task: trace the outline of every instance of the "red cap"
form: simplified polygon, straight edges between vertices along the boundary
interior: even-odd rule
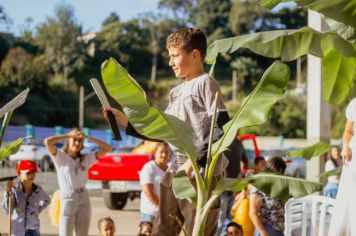
[[[37,166],[35,162],[31,160],[23,160],[19,162],[17,166],[17,172],[20,173],[20,172],[22,173],[26,173],[30,171],[34,171],[37,172]]]

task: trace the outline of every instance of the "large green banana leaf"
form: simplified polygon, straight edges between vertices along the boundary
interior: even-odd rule
[[[1,163],[3,159],[9,156],[18,152],[20,148],[20,147],[23,142],[25,138],[18,138],[18,139],[3,147],[0,151],[0,163]]]
[[[13,111],[18,107],[22,105],[26,100],[27,96],[29,92],[29,88],[27,88],[10,101],[0,109],[0,119],[7,113],[11,111]]]
[[[283,200],[288,200],[289,196],[295,197],[299,197],[311,194],[322,190],[323,186],[322,184],[317,182],[309,181],[303,179],[291,177],[270,173],[260,173],[252,176],[247,177],[248,182],[258,189],[266,194],[271,197],[276,198]]]
[[[281,30],[257,33],[239,36],[218,40],[213,43],[209,46],[206,61],[209,64],[214,64],[219,53],[232,53],[242,47],[247,48],[258,54],[268,57],[276,58],[280,57],[282,61],[289,61],[294,60],[303,55],[310,54],[324,59],[322,64],[323,70],[323,77],[325,81],[324,88],[324,96],[327,101],[334,104],[338,104],[345,99],[354,83],[356,73],[355,69],[356,65],[356,50],[353,44],[344,39],[335,32],[322,33],[307,27],[297,30]],[[333,73],[326,73],[331,71]]]
[[[281,2],[287,2],[292,1],[296,2],[298,6],[310,9],[318,12],[328,17],[336,20],[345,24],[352,26],[356,29],[356,10],[355,12],[356,6],[356,0],[298,0],[259,0],[263,6],[269,9],[273,8],[276,5]]]
[[[0,108],[0,120],[5,114],[5,117],[2,124],[0,134],[0,148],[1,148],[4,135],[9,123],[13,113],[16,108],[20,106],[25,102],[29,92],[29,88],[27,88],[10,101],[7,104]]]
[[[122,107],[130,122],[139,133],[148,137],[166,141],[182,152],[187,153],[190,157],[195,158],[196,156],[196,149],[193,143],[193,132],[191,126],[175,117],[170,115],[164,114],[156,107],[150,104],[143,89],[138,84],[121,65],[112,58],[111,58],[102,64],[101,72],[104,84],[108,92]]]
[[[239,192],[243,190],[248,185],[248,181],[245,179],[227,178],[225,178],[221,180],[213,191],[213,194],[218,195],[220,195],[222,192],[227,191]]]
[[[346,40],[347,40],[352,43],[355,43],[356,41],[356,28],[353,27],[337,21],[327,17],[324,17],[324,18],[329,26],[330,26],[331,30],[337,32],[340,36]]]
[[[356,57],[346,57],[336,51],[330,44],[326,44],[324,48],[325,55],[322,59],[323,86],[323,92],[325,100],[329,101],[335,104],[339,104],[345,100],[354,85],[355,81],[356,61]]]
[[[249,184],[251,184],[266,194],[271,197],[276,198],[283,200],[287,200],[290,196],[295,197],[299,197],[311,194],[321,190],[322,188],[322,184],[315,182],[311,181],[307,181],[303,179],[291,177],[280,175],[273,173],[261,173],[244,179],[240,179],[226,178],[221,180],[213,192],[213,194],[218,195],[227,190],[238,192],[245,188]]]
[[[251,94],[243,100],[241,108],[233,118],[223,127],[224,131],[224,135],[212,145],[212,156],[217,156],[217,154],[222,153],[232,142],[236,136],[237,131],[241,128],[259,125],[263,123],[267,120],[268,114],[272,107],[285,93],[290,75],[289,67],[285,64],[279,61],[275,61],[264,73],[261,80]]]
[[[287,154],[288,157],[300,157],[304,159],[309,160],[313,157],[316,157],[324,154],[329,151],[333,148],[333,146],[329,144],[321,142],[319,142],[317,143],[312,145],[305,148],[300,149],[291,151],[288,151]]]
[[[331,177],[329,176],[341,175],[341,174],[343,167],[344,166],[340,166],[332,170],[324,172],[319,175],[319,177],[324,178]]]

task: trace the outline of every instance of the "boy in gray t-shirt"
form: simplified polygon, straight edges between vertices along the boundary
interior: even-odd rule
[[[205,167],[211,120],[213,112],[213,103],[216,91],[220,93],[217,81],[204,72],[203,64],[207,49],[207,41],[205,35],[200,29],[188,28],[183,28],[169,35],[167,39],[167,48],[170,58],[169,65],[173,70],[176,77],[182,78],[184,82],[172,89],[169,98],[169,104],[164,113],[171,114],[188,123],[193,127],[194,135],[194,143],[198,150],[197,163],[202,170]],[[154,224],[153,235],[166,236],[179,235],[181,230],[181,226],[177,220],[183,223],[189,235],[192,234],[194,223],[194,217],[195,210],[193,205],[186,200],[176,199],[173,192],[172,185],[172,179],[174,174],[179,170],[183,170],[190,176],[192,169],[191,164],[185,155],[175,152],[172,157],[169,169],[162,181],[160,191],[160,196],[159,212]],[[229,121],[229,117],[221,97],[218,98],[218,111],[219,113],[215,130],[215,140],[223,134],[222,126]],[[220,198],[212,208],[207,219],[205,231],[204,235],[215,235],[219,210]],[[145,139],[149,139],[137,133],[124,114],[115,109],[110,109],[115,116],[118,124],[125,127],[128,134]],[[212,184],[216,185],[227,164],[226,160],[223,156],[217,164]],[[193,186],[195,186],[195,179],[191,179]],[[107,117],[106,109],[103,114]]]

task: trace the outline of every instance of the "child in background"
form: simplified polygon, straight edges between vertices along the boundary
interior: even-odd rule
[[[39,214],[47,207],[50,202],[50,198],[40,185],[34,183],[37,171],[37,166],[35,162],[30,160],[23,160],[18,163],[17,170],[17,175],[20,181],[15,187],[12,181],[8,181],[6,191],[4,195],[3,207],[6,214],[9,214],[9,193],[12,192],[12,204],[11,209],[12,215],[11,219],[12,223],[12,236],[40,236],[40,227]]]
[[[139,226],[140,228],[139,236],[140,235],[142,235],[151,236],[153,231],[153,224],[151,222],[147,221],[142,221]]]
[[[98,227],[100,236],[114,236],[116,230],[114,221],[109,217],[104,217],[106,218],[101,218],[98,222]]]
[[[243,236],[243,233],[242,226],[234,222],[230,222],[227,226],[226,232],[226,236]]]
[[[251,176],[260,172],[264,170],[266,163],[265,158],[261,156],[256,156],[258,157],[255,157],[254,161],[254,165],[253,169],[249,169],[245,174],[245,176]]]

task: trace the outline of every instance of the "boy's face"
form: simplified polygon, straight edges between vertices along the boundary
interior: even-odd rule
[[[101,222],[100,228],[100,232],[101,236],[114,236],[115,232],[115,226],[111,223],[113,222],[103,222],[102,224]]]
[[[162,145],[158,147],[155,153],[155,162],[159,165],[167,166],[166,165],[168,164],[169,160],[169,150],[167,146],[166,145]]]
[[[143,234],[147,235],[151,235],[152,233],[152,227],[149,225],[144,225],[142,228],[140,233]]]
[[[182,48],[178,47],[174,47],[172,46],[168,48],[169,57],[170,57],[169,65],[173,70],[175,74],[175,76],[180,78],[184,77],[185,78],[189,78],[192,73],[194,69],[194,65],[198,65],[197,62],[199,62],[200,58],[197,58],[196,53],[197,55],[197,50],[193,50],[193,51],[188,53],[187,51]]]
[[[30,170],[32,171],[29,171],[25,173],[20,172],[18,175],[19,178],[21,182],[25,182],[32,183],[35,179],[36,175],[36,171]]]
[[[235,226],[231,226],[227,228],[227,236],[242,236],[242,233],[240,229]]]
[[[255,167],[255,170],[257,173],[262,171],[265,167],[266,161],[262,160],[258,162]]]

